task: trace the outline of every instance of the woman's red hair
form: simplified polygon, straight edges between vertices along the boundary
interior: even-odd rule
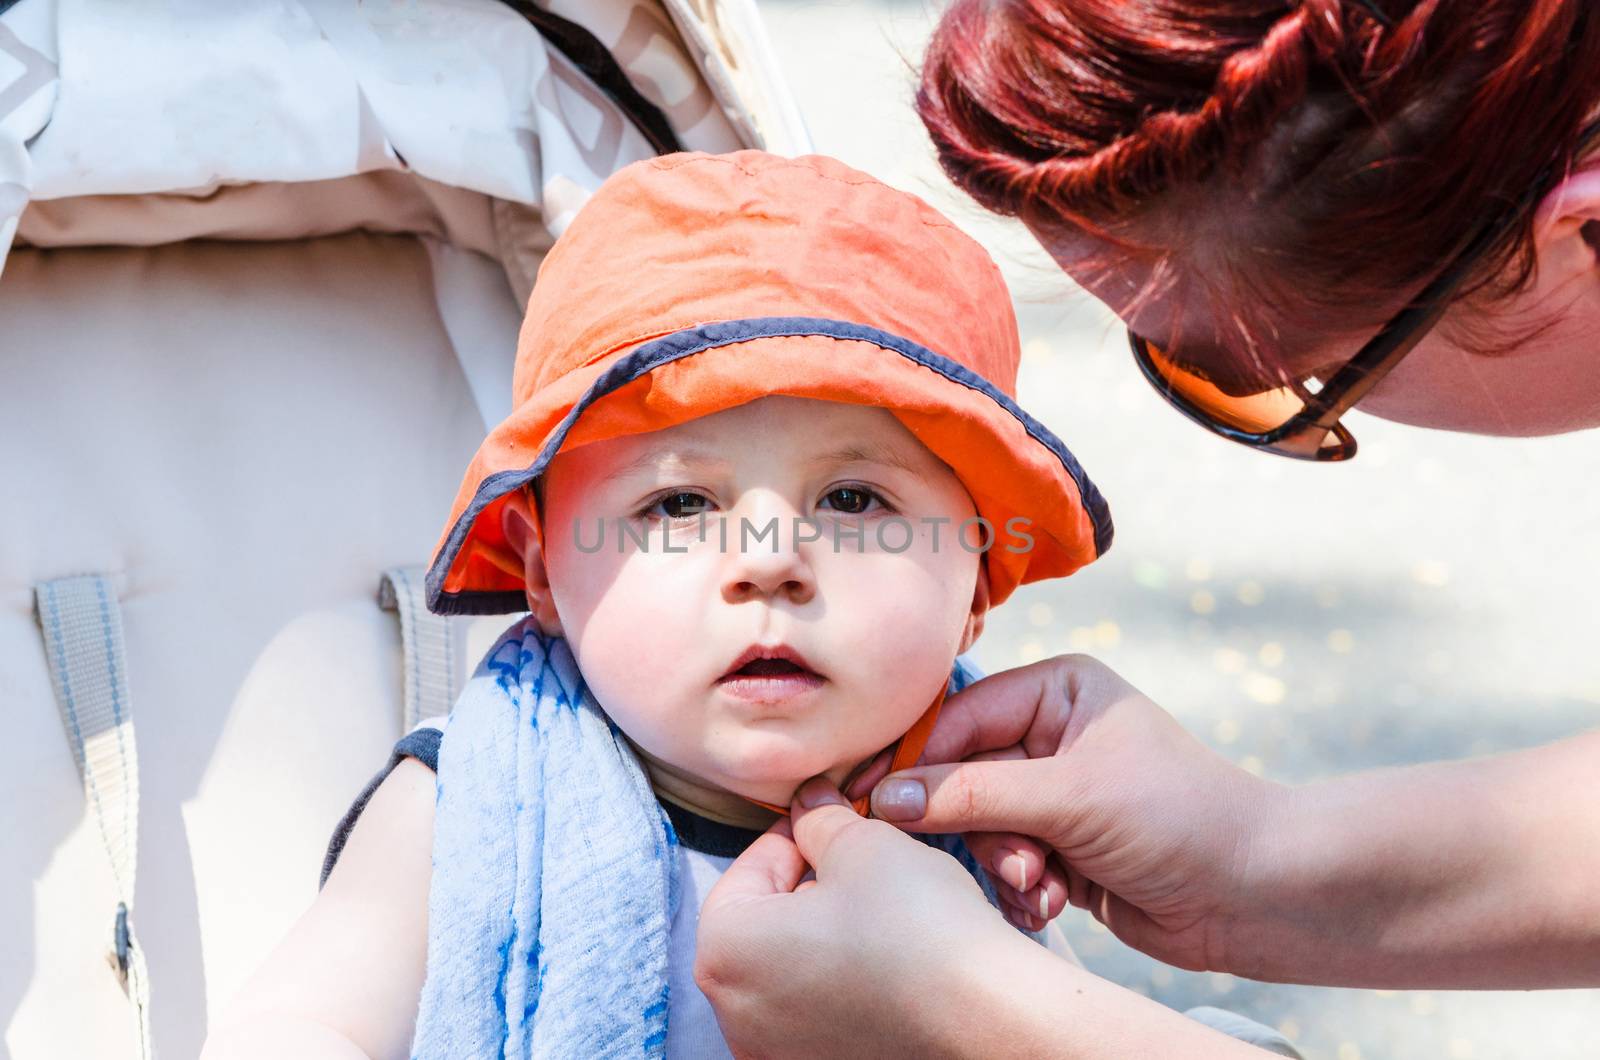
[[[1579,132],[1600,107],[1600,4],[1595,0],[1278,0],[955,0],[938,27],[927,53],[916,104],[949,176],[988,208],[1039,224],[1088,230],[1160,265],[1153,272],[1185,278],[1216,299],[1230,298],[1197,262],[1222,262],[1235,298],[1239,285],[1271,288],[1278,319],[1237,323],[1259,336],[1297,323],[1315,326],[1313,308],[1343,311],[1355,322],[1427,282],[1485,213],[1512,208],[1546,167],[1570,166]],[[1531,212],[1484,263],[1483,278],[1510,276],[1508,290],[1525,284],[1534,263]]]

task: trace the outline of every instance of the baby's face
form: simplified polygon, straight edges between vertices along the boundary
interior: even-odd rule
[[[769,397],[668,429],[591,444],[555,458],[544,488],[544,560],[553,606],[592,692],[619,727],[651,757],[694,780],[753,799],[786,805],[798,783],[826,773],[836,781],[907,731],[943,687],[954,658],[976,636],[988,599],[972,535],[958,541],[957,528],[976,511],[958,478],[890,414],[878,408],[787,397]]]

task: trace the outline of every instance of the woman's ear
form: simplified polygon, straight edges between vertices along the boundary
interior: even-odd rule
[[[546,636],[562,636],[562,628],[555,604],[543,555],[538,519],[531,505],[526,491],[518,489],[508,496],[503,504],[501,519],[502,530],[508,546],[521,560],[525,594],[530,611]]]
[[[1600,157],[1588,160],[1545,196],[1539,207],[1535,222],[1535,243],[1538,254],[1538,287],[1550,291],[1579,274],[1594,272],[1600,247]]]
[[[962,654],[970,649],[982,633],[985,618],[990,606],[990,587],[986,563],[980,561],[969,614],[967,617],[957,654]]]

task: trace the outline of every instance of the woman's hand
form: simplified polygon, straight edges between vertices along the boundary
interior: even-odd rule
[[[881,780],[873,792],[873,814],[916,832],[969,832],[968,846],[991,863],[1036,836],[1058,866],[1071,903],[1088,909],[1126,943],[1180,968],[1222,970],[1263,980],[1377,987],[1506,988],[1600,984],[1600,827],[1600,732],[1494,758],[1388,769],[1288,789],[1253,777],[1205,748],[1151,701],[1095,659],[1066,655],[988,677],[948,699],[923,757],[926,764]]]
[[[864,1041],[882,1041],[884,1013],[896,1010],[905,1024],[881,1055],[932,1055],[951,1029],[949,999],[941,984],[958,975],[963,953],[1009,952],[1022,937],[1002,920],[970,875],[954,859],[879,822],[861,819],[824,780],[803,787],[792,818],[780,821],[731,866],[707,898],[701,916],[694,976],[717,1010],[725,1034],[744,1055],[855,1055]],[[825,1018],[821,1017],[814,998],[827,998]],[[805,880],[809,862],[816,864],[816,880]]]
[[[996,1056],[1079,1057],[1180,1056],[1194,1060],[1239,1060],[1266,1055],[1083,971],[1006,925],[959,862],[881,822],[859,818],[827,781],[812,780],[802,790],[790,819],[781,821],[737,859],[706,898],[700,913],[695,973],[734,1055],[767,1058],[837,1056],[986,1058]],[[804,879],[808,864],[815,866],[815,880]]]
[[[947,700],[922,760],[931,764],[888,777],[873,790],[873,815],[915,832],[969,832],[968,845],[1004,881],[1013,875],[1017,857],[1027,860],[1029,880],[1042,877],[1056,911],[1067,902],[1089,910],[1122,940],[1168,963],[1193,970],[1236,966],[1230,952],[1249,893],[1252,845],[1267,807],[1282,790],[1233,766],[1189,735],[1173,718],[1100,662],[1081,656],[1064,656],[988,676]],[[1049,851],[1049,864],[1040,864],[1030,835]]]

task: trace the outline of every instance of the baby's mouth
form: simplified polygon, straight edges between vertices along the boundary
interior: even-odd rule
[[[786,659],[773,658],[752,660],[732,672],[729,676],[772,676],[813,673],[806,668]]]
[[[777,703],[821,687],[827,679],[815,671],[787,658],[755,658],[731,670],[717,680],[717,687],[733,697],[758,703]]]
[[[805,674],[820,677],[803,654],[794,648],[782,642],[768,645],[752,644],[746,648],[732,661],[720,680],[727,680],[736,676],[753,677],[778,677]]]

